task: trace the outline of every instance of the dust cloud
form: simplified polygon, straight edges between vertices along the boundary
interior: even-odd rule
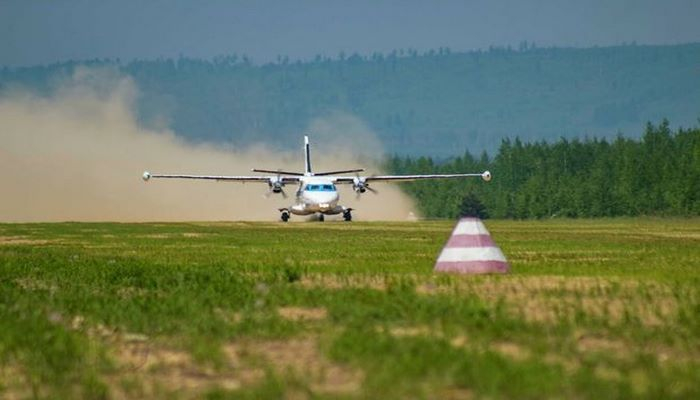
[[[146,183],[141,180],[142,172],[238,175],[249,175],[252,167],[294,170],[303,170],[301,131],[298,151],[288,153],[269,150],[264,144],[253,144],[245,149],[236,149],[230,146],[209,144],[195,145],[183,141],[167,128],[149,129],[139,125],[134,108],[138,91],[133,81],[113,70],[80,68],[48,96],[17,90],[0,98],[0,221],[11,222],[50,221],[137,221],[278,220],[277,208],[291,205],[296,186],[287,185],[288,200],[276,195],[265,198],[266,184],[173,180],[152,180]],[[307,132],[312,138],[312,164],[316,171],[359,166],[359,161],[369,161],[383,152],[376,138],[360,120],[349,115],[337,113],[312,121]],[[410,200],[395,187],[376,185],[382,192],[377,196],[367,192],[358,203],[350,187],[341,190],[341,204],[356,208],[355,217],[360,220],[405,220],[414,207]]]

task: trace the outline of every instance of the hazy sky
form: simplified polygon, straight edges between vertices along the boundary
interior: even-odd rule
[[[410,47],[421,51],[446,45],[455,51],[485,48],[491,45],[516,45],[523,40],[534,41],[539,46],[574,46],[609,45],[635,41],[640,44],[664,44],[700,41],[700,0],[598,0],[388,1],[262,1],[174,1],[86,0],[64,1],[0,0],[0,65],[31,65],[72,59],[119,58],[123,61],[139,58],[176,57],[180,55],[207,58],[223,54],[247,54],[256,63],[272,62],[280,54],[295,59],[309,59],[318,54],[335,57],[342,51],[366,54]]]

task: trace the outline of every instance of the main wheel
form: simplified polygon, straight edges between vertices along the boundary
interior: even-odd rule
[[[344,220],[349,222],[350,221],[352,220],[352,216],[350,211],[345,211],[343,214],[343,216]]]
[[[290,217],[289,213],[285,211],[281,213],[281,219],[283,222],[287,222],[288,221]]]
[[[324,222],[325,218],[324,214],[319,214],[319,220],[320,222]]]

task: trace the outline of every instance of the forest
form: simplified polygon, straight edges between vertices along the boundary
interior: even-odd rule
[[[169,128],[187,141],[244,145],[263,142],[273,148],[296,148],[301,133],[307,133],[314,120],[338,113],[350,116],[377,136],[386,155],[385,171],[395,173],[423,173],[491,170],[495,179],[488,184],[458,181],[404,184],[426,218],[451,218],[462,213],[501,218],[595,217],[645,215],[700,215],[700,130],[696,126],[700,112],[700,43],[662,46],[627,45],[598,48],[540,48],[524,41],[517,49],[497,47],[469,52],[453,52],[445,47],[419,54],[416,50],[398,50],[389,54],[321,56],[305,61],[280,56],[276,62],[257,66],[245,56],[229,55],[206,60],[188,58],[145,60],[96,60],[17,68],[0,68],[0,95],[22,88],[49,95],[80,67],[110,68],[134,81],[139,93],[133,108],[144,127],[166,121]],[[350,132],[342,140],[358,140]]]
[[[644,215],[667,216],[681,216],[700,215],[700,128],[670,130],[669,121],[665,120],[657,125],[649,123],[640,139],[632,139],[619,136],[610,141],[604,139],[568,140],[562,138],[555,142],[537,141],[524,143],[519,139],[504,139],[494,158],[483,152],[479,158],[468,153],[445,162],[436,162],[430,157],[404,157],[396,155],[385,160],[385,168],[392,173],[452,173],[490,170],[494,178],[490,183],[460,180],[446,180],[438,182],[415,182],[402,184],[405,191],[414,197],[423,216],[431,218],[453,218],[459,215],[515,219],[565,217],[611,217]]]
[[[319,55],[312,60],[293,60],[281,55],[275,63],[257,65],[244,55],[228,55],[206,60],[188,58],[143,60],[97,60],[18,68],[0,68],[0,94],[19,85],[41,92],[50,92],[63,77],[70,77],[76,68],[86,65],[113,68],[134,80],[139,92],[136,107],[141,123],[147,126],[165,121],[175,133],[194,142],[223,142],[235,145],[264,142],[280,148],[295,147],[301,134],[306,133],[314,120],[339,112],[356,117],[377,135],[388,154],[447,158],[465,152],[497,151],[503,138],[519,137],[526,142],[591,137],[614,139],[618,133],[637,139],[646,121],[660,121],[665,117],[679,126],[694,125],[700,115],[700,43],[658,46],[628,44],[610,47],[574,48],[540,48],[533,43],[523,42],[515,48],[500,47],[464,52],[441,48],[420,53],[411,49],[400,49],[387,54],[342,54],[332,57]]]

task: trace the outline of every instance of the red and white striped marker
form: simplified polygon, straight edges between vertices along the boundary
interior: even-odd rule
[[[462,218],[455,227],[450,238],[438,258],[434,268],[438,272],[446,272],[476,274],[493,273],[507,273],[510,268],[503,253],[493,241],[488,231],[481,220],[477,218]]]

